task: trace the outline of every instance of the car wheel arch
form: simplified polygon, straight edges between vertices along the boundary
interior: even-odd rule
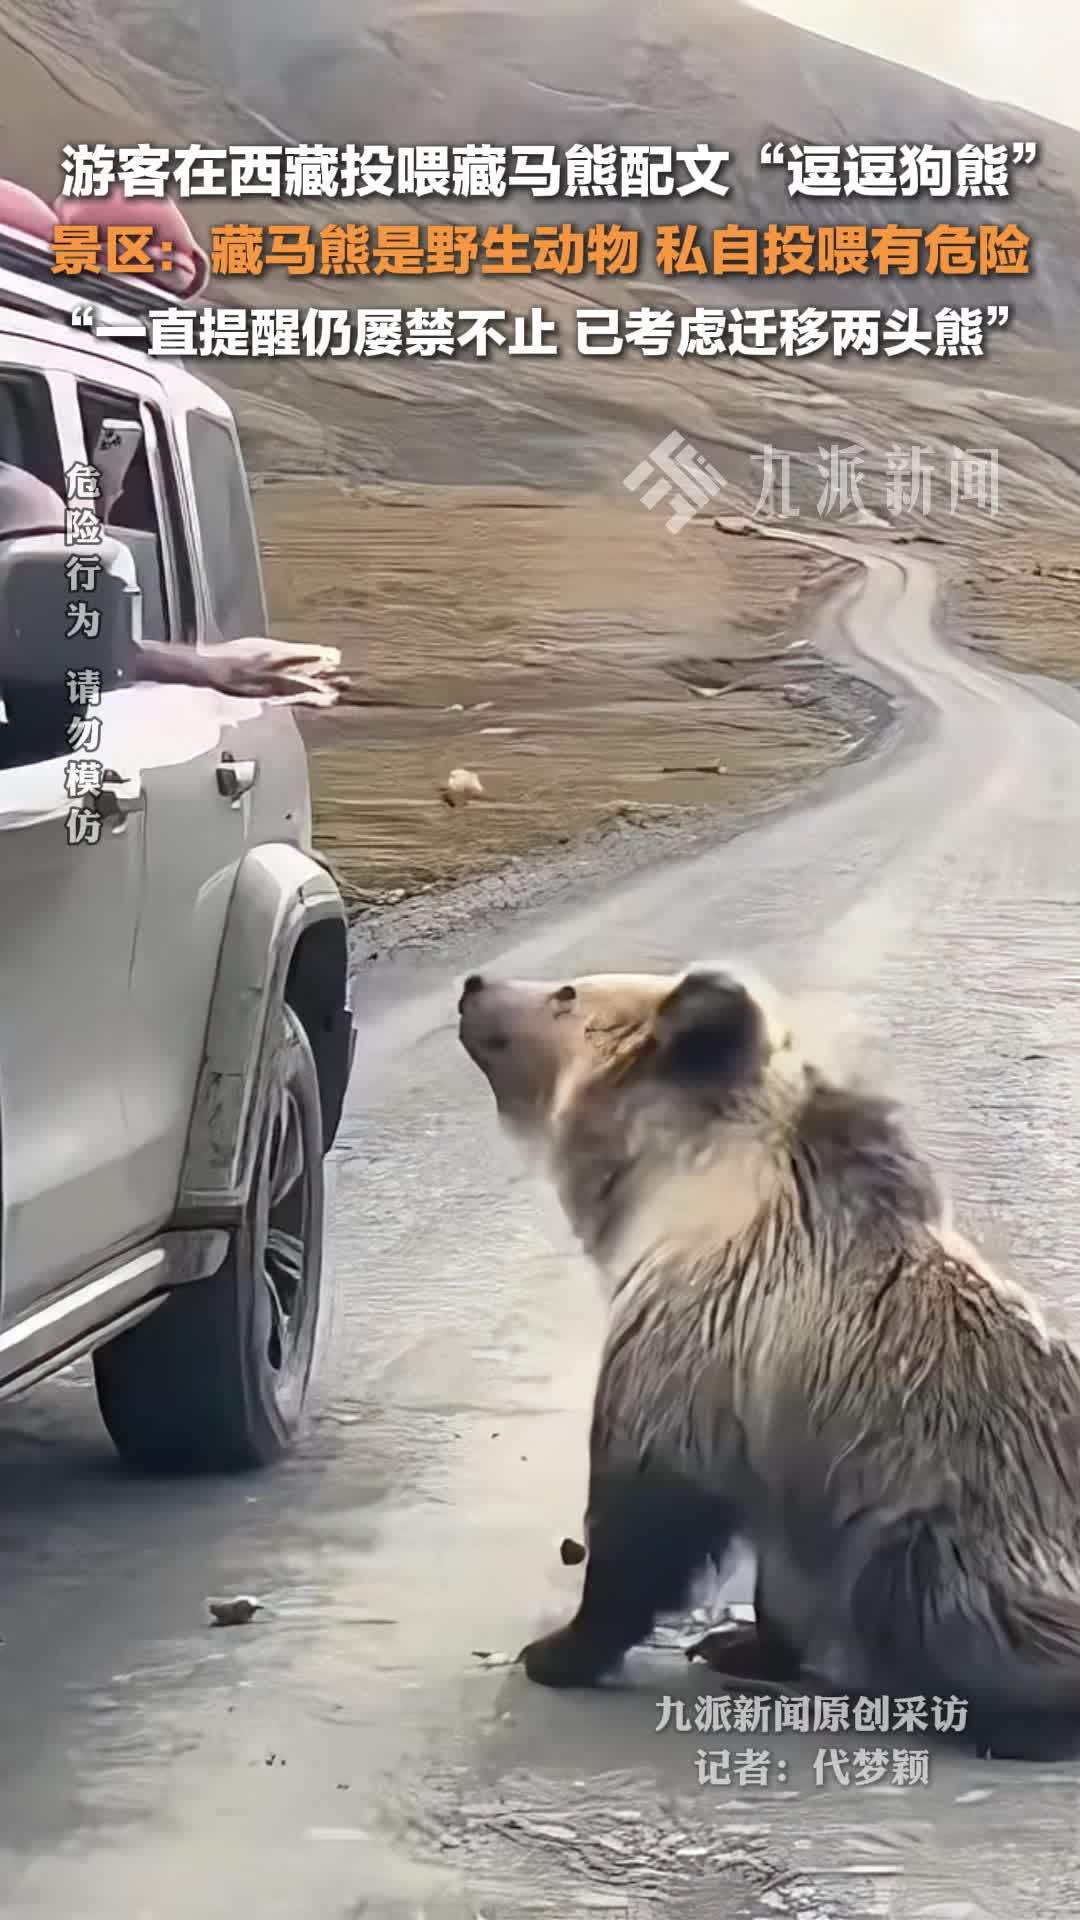
[[[347,932],[344,920],[328,917],[300,930],[293,947],[284,988],[284,998],[306,1030],[318,1073],[322,1112],[324,1149],[328,1149],[336,1138],[352,1055],[343,1057],[338,1028],[348,1006],[347,995],[349,967]]]
[[[212,997],[176,1209],[176,1224],[232,1224],[243,1211],[267,1072],[265,1036],[276,1008],[288,1003],[304,1027],[318,1066],[325,1144],[333,1143],[353,1052],[345,910],[335,882],[323,866],[294,846],[276,846],[252,849],[240,864],[233,890]]]

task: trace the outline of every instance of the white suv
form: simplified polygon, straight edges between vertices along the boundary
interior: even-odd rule
[[[75,296],[52,279],[46,251],[0,230],[0,459],[66,496],[66,477],[121,439],[130,457],[106,531],[141,590],[107,597],[97,634],[55,631],[73,597],[63,538],[24,526],[0,545],[0,1054],[0,1394],[21,1389],[91,1351],[102,1416],[121,1454],[154,1470],[236,1469],[271,1462],[294,1437],[312,1366],[321,1292],[324,1158],[338,1127],[353,1051],[344,906],[332,878],[311,852],[307,758],[290,708],[199,687],[131,682],[122,663],[133,617],[149,642],[197,650],[265,634],[267,621],[249,494],[231,413],[214,391],[185,371],[71,325],[71,310],[88,298],[119,311],[134,298],[114,281]],[[79,805],[101,825],[71,841],[73,670],[97,676],[95,756],[102,784]]]

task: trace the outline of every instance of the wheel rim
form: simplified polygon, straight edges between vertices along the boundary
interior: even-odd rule
[[[291,1081],[286,1078],[269,1107],[261,1157],[255,1264],[265,1330],[264,1358],[279,1408],[287,1417],[302,1400],[311,1361],[317,1300],[313,1266],[319,1254],[312,1242],[312,1173],[301,1105]]]

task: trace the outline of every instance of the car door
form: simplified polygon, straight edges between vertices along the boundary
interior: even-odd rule
[[[67,819],[73,805],[67,771],[70,751],[23,765],[5,713],[0,732],[0,1322],[5,1326],[62,1291],[126,1244],[138,1208],[133,1195],[122,1067],[128,996],[145,842],[145,817],[136,809],[108,824],[96,844],[69,845]],[[31,366],[16,342],[0,336],[0,458],[32,473],[63,494],[63,473],[77,456],[70,385]],[[126,736],[125,708],[131,689],[103,693],[99,707],[100,741],[94,757],[109,766]]]
[[[238,865],[251,838],[252,784],[258,775],[264,729],[262,703],[227,698],[208,689],[142,682],[131,689],[124,709],[125,739],[114,748],[122,771],[139,777],[145,793],[145,863],[130,978],[122,1074],[134,1199],[133,1230],[148,1236],[167,1222],[175,1206],[223,933]],[[162,378],[136,367],[85,372],[78,380],[78,404],[88,460],[99,425],[106,418],[137,417],[144,439],[109,522],[114,538],[130,541],[157,620],[145,636],[183,647],[215,636],[204,558],[205,536],[197,520],[184,427],[184,390],[203,391],[180,373]]]

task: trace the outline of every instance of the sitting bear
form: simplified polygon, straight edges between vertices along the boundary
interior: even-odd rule
[[[695,968],[678,977],[598,976],[545,986],[469,977],[459,1002],[460,1041],[489,1082],[504,1123],[542,1156],[573,1228],[605,1278],[611,1309],[591,1421],[586,1570],[581,1604],[571,1623],[526,1647],[521,1657],[529,1678],[552,1687],[595,1685],[650,1631],[658,1614],[683,1607],[696,1574],[744,1540],[757,1556],[756,1622],[724,1635],[724,1670],[788,1684],[811,1676],[835,1694],[958,1696],[979,1752],[1014,1758],[1059,1758],[1080,1743],[1080,1353],[1045,1324],[1037,1305],[952,1231],[943,1194],[892,1103],[824,1072],[803,1050],[782,1007],[764,986],[729,968]]]

